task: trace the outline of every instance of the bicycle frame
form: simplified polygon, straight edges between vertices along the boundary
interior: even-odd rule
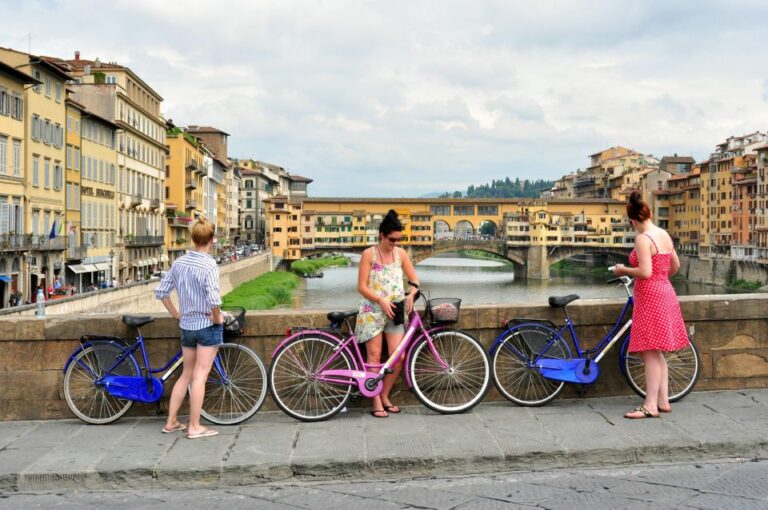
[[[342,338],[329,332],[317,329],[304,329],[284,339],[274,350],[272,354],[273,358],[285,344],[297,338],[308,335],[317,335],[328,339],[337,344],[334,348],[335,353],[322,364],[314,375],[320,382],[342,385],[357,385],[361,394],[369,398],[379,395],[383,388],[383,377],[387,374],[392,372],[392,368],[404,354],[406,363],[410,360],[412,349],[422,338],[426,337],[430,350],[435,358],[444,369],[449,366],[442,358],[434,347],[429,333],[446,328],[426,328],[418,312],[414,308],[409,315],[409,326],[402,340],[395,350],[383,364],[369,364],[365,362],[357,342],[353,334],[346,338]],[[342,351],[346,352],[352,359],[355,366],[352,370],[326,370],[328,366],[341,355]],[[405,376],[407,387],[412,387],[410,376],[406,369]],[[293,356],[293,360],[298,366],[302,366],[302,361]]]
[[[572,343],[575,348],[577,355],[570,360],[588,360],[597,364],[624,334],[631,327],[632,321],[631,317],[627,321],[623,322],[630,308],[634,302],[633,296],[629,289],[632,281],[627,277],[620,278],[627,292],[627,299],[619,316],[611,329],[594,348],[584,350],[581,346],[573,323],[566,313],[565,323],[549,341],[536,358],[528,361],[529,366],[543,368],[540,361],[543,356],[554,344],[559,339],[565,340],[565,331],[570,333]],[[493,351],[499,346],[506,335],[525,325],[526,321],[508,328],[496,340],[492,348]],[[525,356],[508,343],[504,344],[524,360]],[[526,324],[536,321],[533,319]],[[554,360],[559,362],[562,360]]]

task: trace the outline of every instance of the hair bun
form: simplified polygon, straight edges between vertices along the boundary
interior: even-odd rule
[[[634,205],[638,205],[642,203],[643,203],[642,194],[638,191],[633,191],[630,196],[629,198],[629,202]]]

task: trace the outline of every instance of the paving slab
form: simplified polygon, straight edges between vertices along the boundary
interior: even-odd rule
[[[650,486],[664,487],[675,482],[665,478],[663,469],[645,474],[641,483],[625,484],[620,474],[634,464],[730,458],[768,458],[768,389],[744,391],[696,392],[673,406],[673,411],[660,419],[626,420],[622,416],[638,400],[628,397],[558,400],[539,408],[525,408],[503,403],[484,404],[465,414],[442,416],[418,406],[403,408],[403,412],[382,420],[373,417],[365,410],[352,410],[320,423],[301,423],[279,412],[261,413],[239,426],[217,427],[219,436],[189,441],[183,433],[162,434],[163,418],[126,418],[108,426],[90,426],[74,420],[0,423],[0,491],[75,489],[148,489],[250,486],[276,480],[376,479],[380,480],[427,477],[443,474],[472,474],[515,470],[526,471],[587,466],[617,465],[616,476],[591,479],[599,493],[581,497],[580,504],[634,506],[651,503]],[[765,501],[765,483],[746,466],[738,472],[727,469],[715,470],[703,467],[694,487],[684,487],[675,497],[705,488],[717,496],[718,480],[727,480],[746,500]],[[529,486],[525,473],[516,473],[508,478],[514,494],[487,494],[489,509],[497,502],[528,506],[536,497],[537,488]],[[446,488],[446,501],[432,501],[433,505],[461,505],[462,496],[486,489],[479,487]],[[549,485],[566,490],[547,503],[553,508],[568,506],[572,481],[554,477]],[[390,493],[397,485],[384,481],[373,484],[356,484],[357,490]],[[423,504],[400,492],[401,499],[382,500],[381,505]],[[355,507],[362,494],[350,493],[341,506]],[[276,505],[289,503],[269,497]],[[301,506],[312,500],[293,502]],[[718,500],[713,496],[702,504]]]

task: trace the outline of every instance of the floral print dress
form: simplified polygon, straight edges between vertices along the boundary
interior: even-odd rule
[[[368,280],[368,288],[381,298],[385,298],[391,302],[402,301],[405,297],[402,264],[399,254],[399,249],[395,247],[393,263],[385,265],[380,262],[378,258],[380,254],[377,248],[373,246],[373,261]],[[356,320],[355,335],[356,340],[360,343],[366,342],[382,332],[386,324],[388,318],[378,303],[363,298],[360,303]]]

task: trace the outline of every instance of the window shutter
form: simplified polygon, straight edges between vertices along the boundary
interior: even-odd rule
[[[10,204],[0,204],[0,234],[7,234],[9,231],[9,226]]]

